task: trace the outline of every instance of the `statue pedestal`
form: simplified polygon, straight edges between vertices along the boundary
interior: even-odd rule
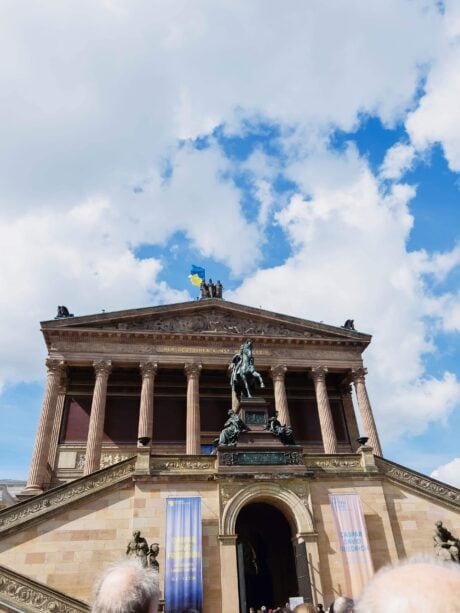
[[[252,432],[263,431],[268,422],[268,404],[264,398],[244,398],[239,401],[239,406],[238,415]]]

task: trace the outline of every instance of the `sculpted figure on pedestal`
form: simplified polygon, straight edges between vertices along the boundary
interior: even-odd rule
[[[147,554],[147,565],[152,568],[158,572],[159,572],[159,564],[156,558],[158,558],[157,557],[159,553],[159,544],[157,543],[152,543]]]
[[[224,425],[224,427],[220,434],[218,441],[218,445],[236,445],[239,436],[241,432],[245,432],[249,430],[244,423],[238,415],[231,409],[228,412],[228,418]]]
[[[144,567],[147,566],[147,556],[149,552],[149,548],[146,539],[142,537],[140,531],[133,531],[133,536],[132,540],[128,544],[126,554],[129,557],[137,557]]]
[[[264,429],[279,437],[282,443],[286,445],[295,445],[295,442],[293,433],[293,429],[285,424],[282,426],[278,419],[278,413],[276,410],[274,416],[270,417],[266,426]]]
[[[460,563],[460,540],[454,537],[449,530],[443,527],[442,521],[437,521],[435,524],[436,529],[433,536],[435,551],[438,557]]]

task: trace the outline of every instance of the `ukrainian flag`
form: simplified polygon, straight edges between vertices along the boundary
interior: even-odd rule
[[[205,280],[205,270],[204,268],[193,265],[192,265],[190,273],[188,277],[193,285],[197,286],[201,286],[201,282]]]

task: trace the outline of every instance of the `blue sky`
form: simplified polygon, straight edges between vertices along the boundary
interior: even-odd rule
[[[227,299],[336,325],[352,316],[358,328],[373,335],[373,342],[365,355],[369,390],[386,457],[460,486],[460,459],[457,438],[460,397],[460,245],[459,241],[460,139],[460,8],[458,2],[402,1],[368,2],[356,0],[333,3],[292,1],[288,8],[279,1],[170,3],[92,0],[68,8],[49,0],[38,9],[32,4],[4,3],[0,9],[1,86],[6,95],[0,105],[0,235],[3,247],[1,282],[0,417],[0,478],[26,478],[43,393],[45,351],[38,322],[54,317],[57,304],[65,304],[77,315],[193,299],[197,293],[186,278],[192,263],[205,267],[209,277],[223,281]]]

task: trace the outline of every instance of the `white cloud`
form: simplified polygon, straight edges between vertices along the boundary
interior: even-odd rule
[[[65,304],[76,315],[150,304],[188,299],[187,293],[175,291],[157,279],[162,265],[155,259],[137,260],[124,242],[114,236],[106,219],[111,213],[110,205],[105,201],[92,201],[77,205],[67,212],[45,212],[31,213],[13,221],[4,220],[0,225],[0,243],[9,257],[3,260],[0,282],[0,334],[2,341],[0,352],[0,382],[30,381],[44,376],[44,346],[39,330],[39,321],[54,318],[58,304]]]
[[[440,466],[433,471],[432,470],[431,477],[439,480],[454,486],[460,488],[460,458],[456,458],[452,460],[452,461]]]
[[[445,5],[445,15],[443,21],[443,33],[441,45],[428,76],[425,86],[425,94],[421,99],[419,105],[407,118],[406,127],[413,144],[417,149],[422,150],[437,142],[441,143],[446,157],[452,170],[460,171],[460,37],[460,4],[455,0],[446,0]]]
[[[187,138],[208,133],[218,125],[227,122],[241,129],[239,118],[264,116],[287,125],[302,124],[320,132],[334,125],[347,131],[356,125],[361,113],[373,113],[389,124],[402,117],[413,99],[423,67],[435,54],[443,20],[435,6],[427,2],[340,0],[332,6],[320,0],[290,2],[288,8],[278,1],[186,2],[142,2],[83,0],[70,6],[52,0],[35,6],[8,0],[0,6],[0,88],[5,93],[0,102],[1,131],[0,158],[3,209],[31,206],[39,203],[60,208],[136,176],[144,176],[176,138]]]
[[[460,398],[460,383],[454,374],[446,372],[439,378],[429,377],[425,371],[424,355],[434,350],[429,324],[424,319],[446,299],[429,294],[423,278],[426,270],[444,271],[456,261],[454,256],[436,254],[432,261],[427,254],[408,253],[406,243],[413,221],[408,206],[415,193],[414,187],[397,183],[389,193],[380,190],[379,182],[353,148],[349,148],[344,154],[320,152],[317,157],[310,155],[289,167],[290,178],[308,189],[308,198],[300,192],[292,198],[288,206],[277,215],[278,221],[297,250],[283,265],[259,271],[248,279],[230,296],[237,300],[319,321],[340,325],[348,318],[354,318],[357,329],[374,334],[373,342],[363,357],[369,369],[368,384],[379,428],[384,438],[424,432],[430,422],[445,422]]]
[[[387,150],[384,161],[380,169],[380,177],[383,179],[389,179],[398,180],[405,172],[411,168],[414,160],[415,150],[413,146],[399,143]]]

